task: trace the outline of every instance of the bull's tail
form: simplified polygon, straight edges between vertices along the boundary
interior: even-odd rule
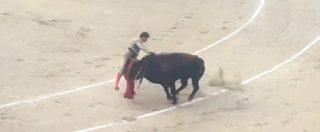
[[[198,58],[198,62],[197,62],[199,70],[197,74],[197,75],[200,79],[203,75],[205,71],[205,69],[204,60],[200,58]]]

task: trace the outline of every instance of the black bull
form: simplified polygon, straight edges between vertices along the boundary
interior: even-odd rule
[[[177,104],[177,99],[176,95],[188,85],[188,79],[192,78],[193,90],[188,99],[190,101],[192,100],[195,94],[199,89],[199,80],[203,75],[205,70],[204,61],[197,56],[184,53],[172,53],[169,54],[148,55],[144,57],[139,61],[135,62],[132,66],[132,68],[129,74],[129,78],[134,80],[146,78],[148,80],[153,83],[159,84],[163,87],[168,99],[172,99],[172,104]],[[182,84],[180,88],[176,90],[175,82],[180,79]],[[170,88],[170,93],[168,92]]]

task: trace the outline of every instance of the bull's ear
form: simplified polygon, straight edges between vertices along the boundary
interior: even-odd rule
[[[156,54],[152,52],[152,54],[149,54],[148,58],[150,58],[148,59],[152,58],[156,57]]]
[[[154,52],[150,52],[149,55],[152,56],[156,56],[156,53]]]

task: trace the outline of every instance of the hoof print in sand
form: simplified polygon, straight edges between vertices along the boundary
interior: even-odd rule
[[[129,122],[136,121],[136,118],[134,117],[122,117],[121,119]]]
[[[87,37],[89,32],[91,31],[91,29],[84,27],[82,27],[75,33],[82,37]]]
[[[200,32],[200,34],[206,34],[210,32],[211,31],[208,30]]]
[[[220,29],[224,30],[229,29],[227,27],[223,27]]]

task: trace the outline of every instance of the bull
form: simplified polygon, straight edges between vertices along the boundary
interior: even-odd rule
[[[133,94],[135,94],[134,89],[134,80],[140,80],[140,84],[143,78],[145,78],[152,83],[159,84],[163,87],[167,97],[167,99],[172,100],[172,104],[177,104],[177,94],[182,90],[187,87],[189,78],[191,78],[193,87],[193,92],[189,95],[188,100],[191,101],[199,89],[199,81],[203,75],[205,71],[204,61],[197,56],[185,53],[172,53],[168,54],[156,54],[148,55],[137,61],[129,63],[129,68],[125,77],[127,81],[127,87],[125,95],[126,98],[133,98]],[[180,88],[176,89],[175,83],[178,79],[182,82]]]

